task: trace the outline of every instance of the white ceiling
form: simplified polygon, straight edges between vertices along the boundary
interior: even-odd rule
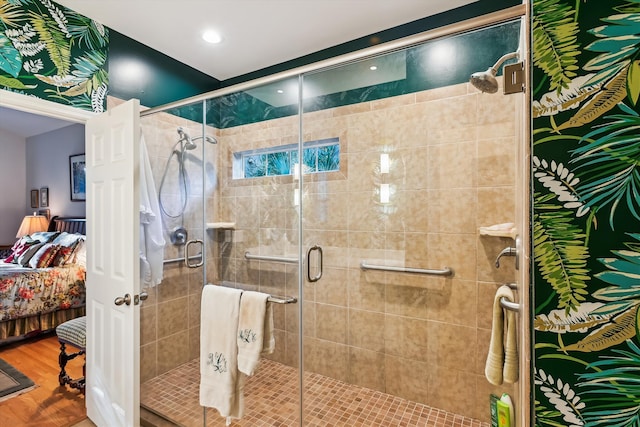
[[[219,80],[235,77],[281,63],[362,37],[366,36],[473,2],[478,0],[179,0],[57,0],[57,2]],[[203,41],[201,35],[207,29],[214,29],[224,37],[220,44],[212,45]]]
[[[0,107],[0,130],[4,130],[9,132],[24,139],[62,128],[73,124],[73,123],[53,118],[33,114],[19,111],[3,107]]]

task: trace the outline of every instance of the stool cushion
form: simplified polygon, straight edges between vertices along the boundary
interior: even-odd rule
[[[61,324],[56,327],[56,331],[59,341],[71,344],[79,348],[84,349],[86,346],[86,316],[82,316],[68,321]]]

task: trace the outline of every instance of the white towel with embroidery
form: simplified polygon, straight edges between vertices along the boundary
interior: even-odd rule
[[[244,375],[237,370],[237,347],[236,338],[238,330],[238,325],[241,290],[208,284],[203,289],[201,301],[200,364],[200,385],[199,396],[200,406],[216,408],[223,417],[239,418],[243,415],[244,409],[243,395]]]
[[[268,300],[269,295],[264,293],[251,291],[244,291],[240,301],[240,309],[237,340],[238,352],[238,370],[248,375],[253,375],[258,364],[266,338],[267,345],[273,337],[265,337],[265,330],[268,326],[269,322],[266,317],[272,311],[267,312]]]
[[[142,134],[140,140],[140,165],[139,169],[140,181],[139,187],[140,201],[140,271],[142,287],[154,287],[162,281],[163,275],[163,264],[165,243],[158,198],[144,137]]]

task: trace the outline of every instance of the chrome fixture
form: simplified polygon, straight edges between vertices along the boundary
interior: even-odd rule
[[[423,274],[427,275],[448,276],[453,276],[454,272],[452,268],[446,267],[439,270],[404,267],[384,266],[367,264],[363,259],[360,264],[361,270],[372,270],[387,271],[405,273]]]
[[[491,93],[496,93],[498,90],[498,83],[496,77],[495,77],[501,65],[506,61],[510,59],[517,59],[519,56],[519,51],[514,52],[503,55],[494,65],[486,70],[487,71],[473,73],[470,77],[470,83],[482,92]]]
[[[519,312],[521,308],[520,304],[510,301],[506,298],[502,297],[499,302],[501,307],[507,310],[518,312]],[[518,291],[517,290],[517,284],[515,283],[506,283],[505,285],[509,287],[510,289]]]
[[[187,173],[185,167],[185,160],[186,152],[197,148],[196,140],[203,139],[212,144],[217,144],[217,140],[209,136],[191,138],[187,132],[182,127],[178,127],[177,131],[179,138],[171,149],[171,153],[168,158],[165,167],[161,180],[158,193],[159,205],[162,212],[165,216],[172,218],[178,218],[182,216],[186,209],[188,198]],[[163,189],[168,170],[173,156],[176,156],[178,163],[178,182],[180,189],[181,200],[182,204],[177,213],[172,213],[168,212],[164,205],[162,197]],[[174,240],[172,235],[172,243],[175,245],[182,245],[186,241],[186,237],[182,240],[178,240],[177,244]]]
[[[496,259],[495,264],[496,268],[500,268],[500,261],[501,257],[505,256],[516,257],[517,253],[517,249],[514,247],[507,247],[500,252]]]

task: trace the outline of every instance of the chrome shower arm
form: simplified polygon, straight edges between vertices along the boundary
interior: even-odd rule
[[[491,68],[493,71],[494,75],[496,74],[500,66],[506,61],[510,59],[517,59],[519,56],[519,50],[514,52],[508,53],[499,58],[496,62]]]

